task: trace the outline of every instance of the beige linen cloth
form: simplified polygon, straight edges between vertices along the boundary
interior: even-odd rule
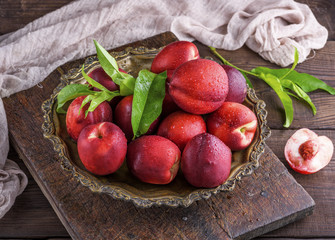
[[[289,0],[183,0],[95,0],[79,0],[57,10],[29,24],[25,27],[15,32],[0,37],[0,97],[4,98],[19,91],[30,88],[40,82],[57,67],[69,61],[87,56],[95,53],[93,39],[97,40],[101,45],[108,49],[158,34],[167,31],[172,31],[181,40],[197,40],[207,45],[230,50],[238,49],[245,44],[264,58],[281,66],[287,66],[293,62],[294,46],[300,52],[300,62],[304,61],[312,49],[320,49],[325,45],[328,33],[316,20],[308,6]],[[8,132],[5,112],[0,98],[0,218],[6,213],[12,205],[17,195],[21,194],[27,183],[27,178],[14,162],[7,159],[9,146],[8,141]]]

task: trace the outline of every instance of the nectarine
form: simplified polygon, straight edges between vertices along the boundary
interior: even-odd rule
[[[191,139],[198,134],[206,132],[206,123],[200,115],[196,115],[188,113],[182,111],[178,111],[171,114],[164,119],[158,128],[157,135],[165,137],[169,139],[177,145],[180,149],[182,151],[187,143]]]
[[[314,173],[325,167],[330,161],[332,157],[334,149],[333,143],[328,137],[324,136],[319,136],[314,132],[306,128],[303,128],[298,130],[290,137],[285,146],[284,153],[287,161],[293,170],[300,173],[305,174],[309,174]]]
[[[131,122],[132,106],[133,99],[133,95],[129,95],[129,96],[124,97],[117,105],[114,112],[114,121],[122,130],[125,134],[128,141],[131,141],[134,135],[132,126]],[[150,126],[146,134],[150,134],[154,132],[159,122],[159,118],[157,118]]]
[[[125,158],[127,150],[127,141],[124,134],[119,127],[112,123],[108,122],[102,122],[85,127],[81,132],[78,139],[78,143],[77,147],[79,156],[82,162],[86,169],[94,174],[99,175],[107,175],[113,173],[119,169],[123,162]]]
[[[87,113],[89,114],[85,118],[85,111],[89,108],[89,104],[87,104],[81,109],[79,114],[79,110],[83,101],[87,96],[81,96],[72,101],[72,102],[69,106],[66,116],[66,123],[67,131],[69,135],[73,140],[77,141],[80,133],[83,128],[91,124],[102,122],[111,122],[113,114],[110,106],[107,102],[103,102],[92,112]]]
[[[232,154],[230,149],[219,139],[213,135],[206,133],[202,133],[192,138],[187,144],[182,154],[181,169],[187,181],[192,185],[196,187],[201,187],[210,188],[215,187],[225,182],[228,177],[230,173],[231,165]]]
[[[176,104],[182,109],[187,112],[195,114],[206,114],[214,111],[220,107],[225,100],[228,93],[228,79],[225,70],[217,63],[211,60],[205,59],[198,59],[189,61],[179,66],[175,71],[169,85],[169,93]]]
[[[168,70],[168,78],[178,66],[190,60],[197,59],[199,58],[199,53],[197,48],[192,42],[184,41],[178,41],[171,43],[166,46],[157,54],[152,63],[151,68],[151,72],[158,73]]]
[[[177,173],[179,168],[180,158],[181,154],[179,149],[174,143],[167,139],[160,136],[154,135],[148,135],[136,139],[129,144],[126,158],[128,167],[131,173],[143,182],[155,184],[167,184],[171,182],[175,177]]]
[[[236,151],[244,149],[250,145],[254,137],[257,127],[257,118],[253,111],[247,107],[239,103],[231,102],[225,102],[219,109],[208,116],[207,121],[207,126],[208,132],[216,136],[224,142],[231,150]]]

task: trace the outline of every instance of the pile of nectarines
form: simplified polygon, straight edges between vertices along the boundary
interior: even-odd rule
[[[116,100],[112,100],[110,104],[104,102],[85,118],[85,106],[78,116],[78,111],[84,97],[79,97],[72,102],[68,110],[66,120],[68,133],[78,144],[78,150],[79,156],[87,170],[98,175],[104,175],[114,173],[120,167],[125,159],[130,172],[141,181],[154,184],[168,184],[174,179],[180,168],[187,182],[194,186],[210,188],[218,186],[225,182],[230,173],[232,157],[232,151],[239,151],[248,147],[253,140],[257,126],[257,119],[254,113],[247,107],[242,104],[247,94],[247,87],[246,82],[242,74],[234,68],[227,66],[223,66],[214,61],[200,58],[197,47],[192,42],[178,41],[168,45],[159,52],[152,62],[151,71],[157,74],[167,70],[166,93],[163,103],[162,113],[151,125],[147,134],[133,140],[133,132],[131,122],[133,96],[129,96]],[[111,78],[101,68],[91,71],[90,76],[95,80],[108,88],[117,89]]]

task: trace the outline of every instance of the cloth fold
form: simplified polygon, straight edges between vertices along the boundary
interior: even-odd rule
[[[16,32],[0,36],[0,97],[7,97],[14,93],[30,88],[44,79],[56,68],[64,63],[96,53],[92,39],[96,39],[104,48],[109,49],[131,42],[139,40],[170,30],[181,40],[197,40],[206,45],[229,50],[235,50],[246,45],[265,59],[282,66],[287,66],[294,62],[294,46],[298,49],[300,56],[300,62],[304,61],[312,49],[319,49],[325,45],[328,34],[327,30],[319,24],[308,6],[289,0],[238,0],[234,1],[224,0],[195,0],[191,1],[183,0],[136,0],[79,0],[71,3],[34,21]],[[0,168],[3,175],[11,162],[7,160],[8,148],[8,137],[5,113],[0,99]],[[0,179],[2,186],[0,193],[0,198],[10,199],[12,205],[16,195],[20,194],[26,182],[19,169],[17,173],[21,181],[10,178]],[[3,208],[0,200],[0,218],[9,208]],[[16,191],[5,190],[14,186],[18,186]],[[13,181],[13,185],[8,185],[8,181]]]

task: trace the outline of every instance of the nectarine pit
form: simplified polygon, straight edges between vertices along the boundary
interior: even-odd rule
[[[319,145],[317,141],[311,140],[309,140],[300,145],[299,150],[300,155],[302,156],[304,160],[309,160],[313,158],[317,153],[319,149]]]

